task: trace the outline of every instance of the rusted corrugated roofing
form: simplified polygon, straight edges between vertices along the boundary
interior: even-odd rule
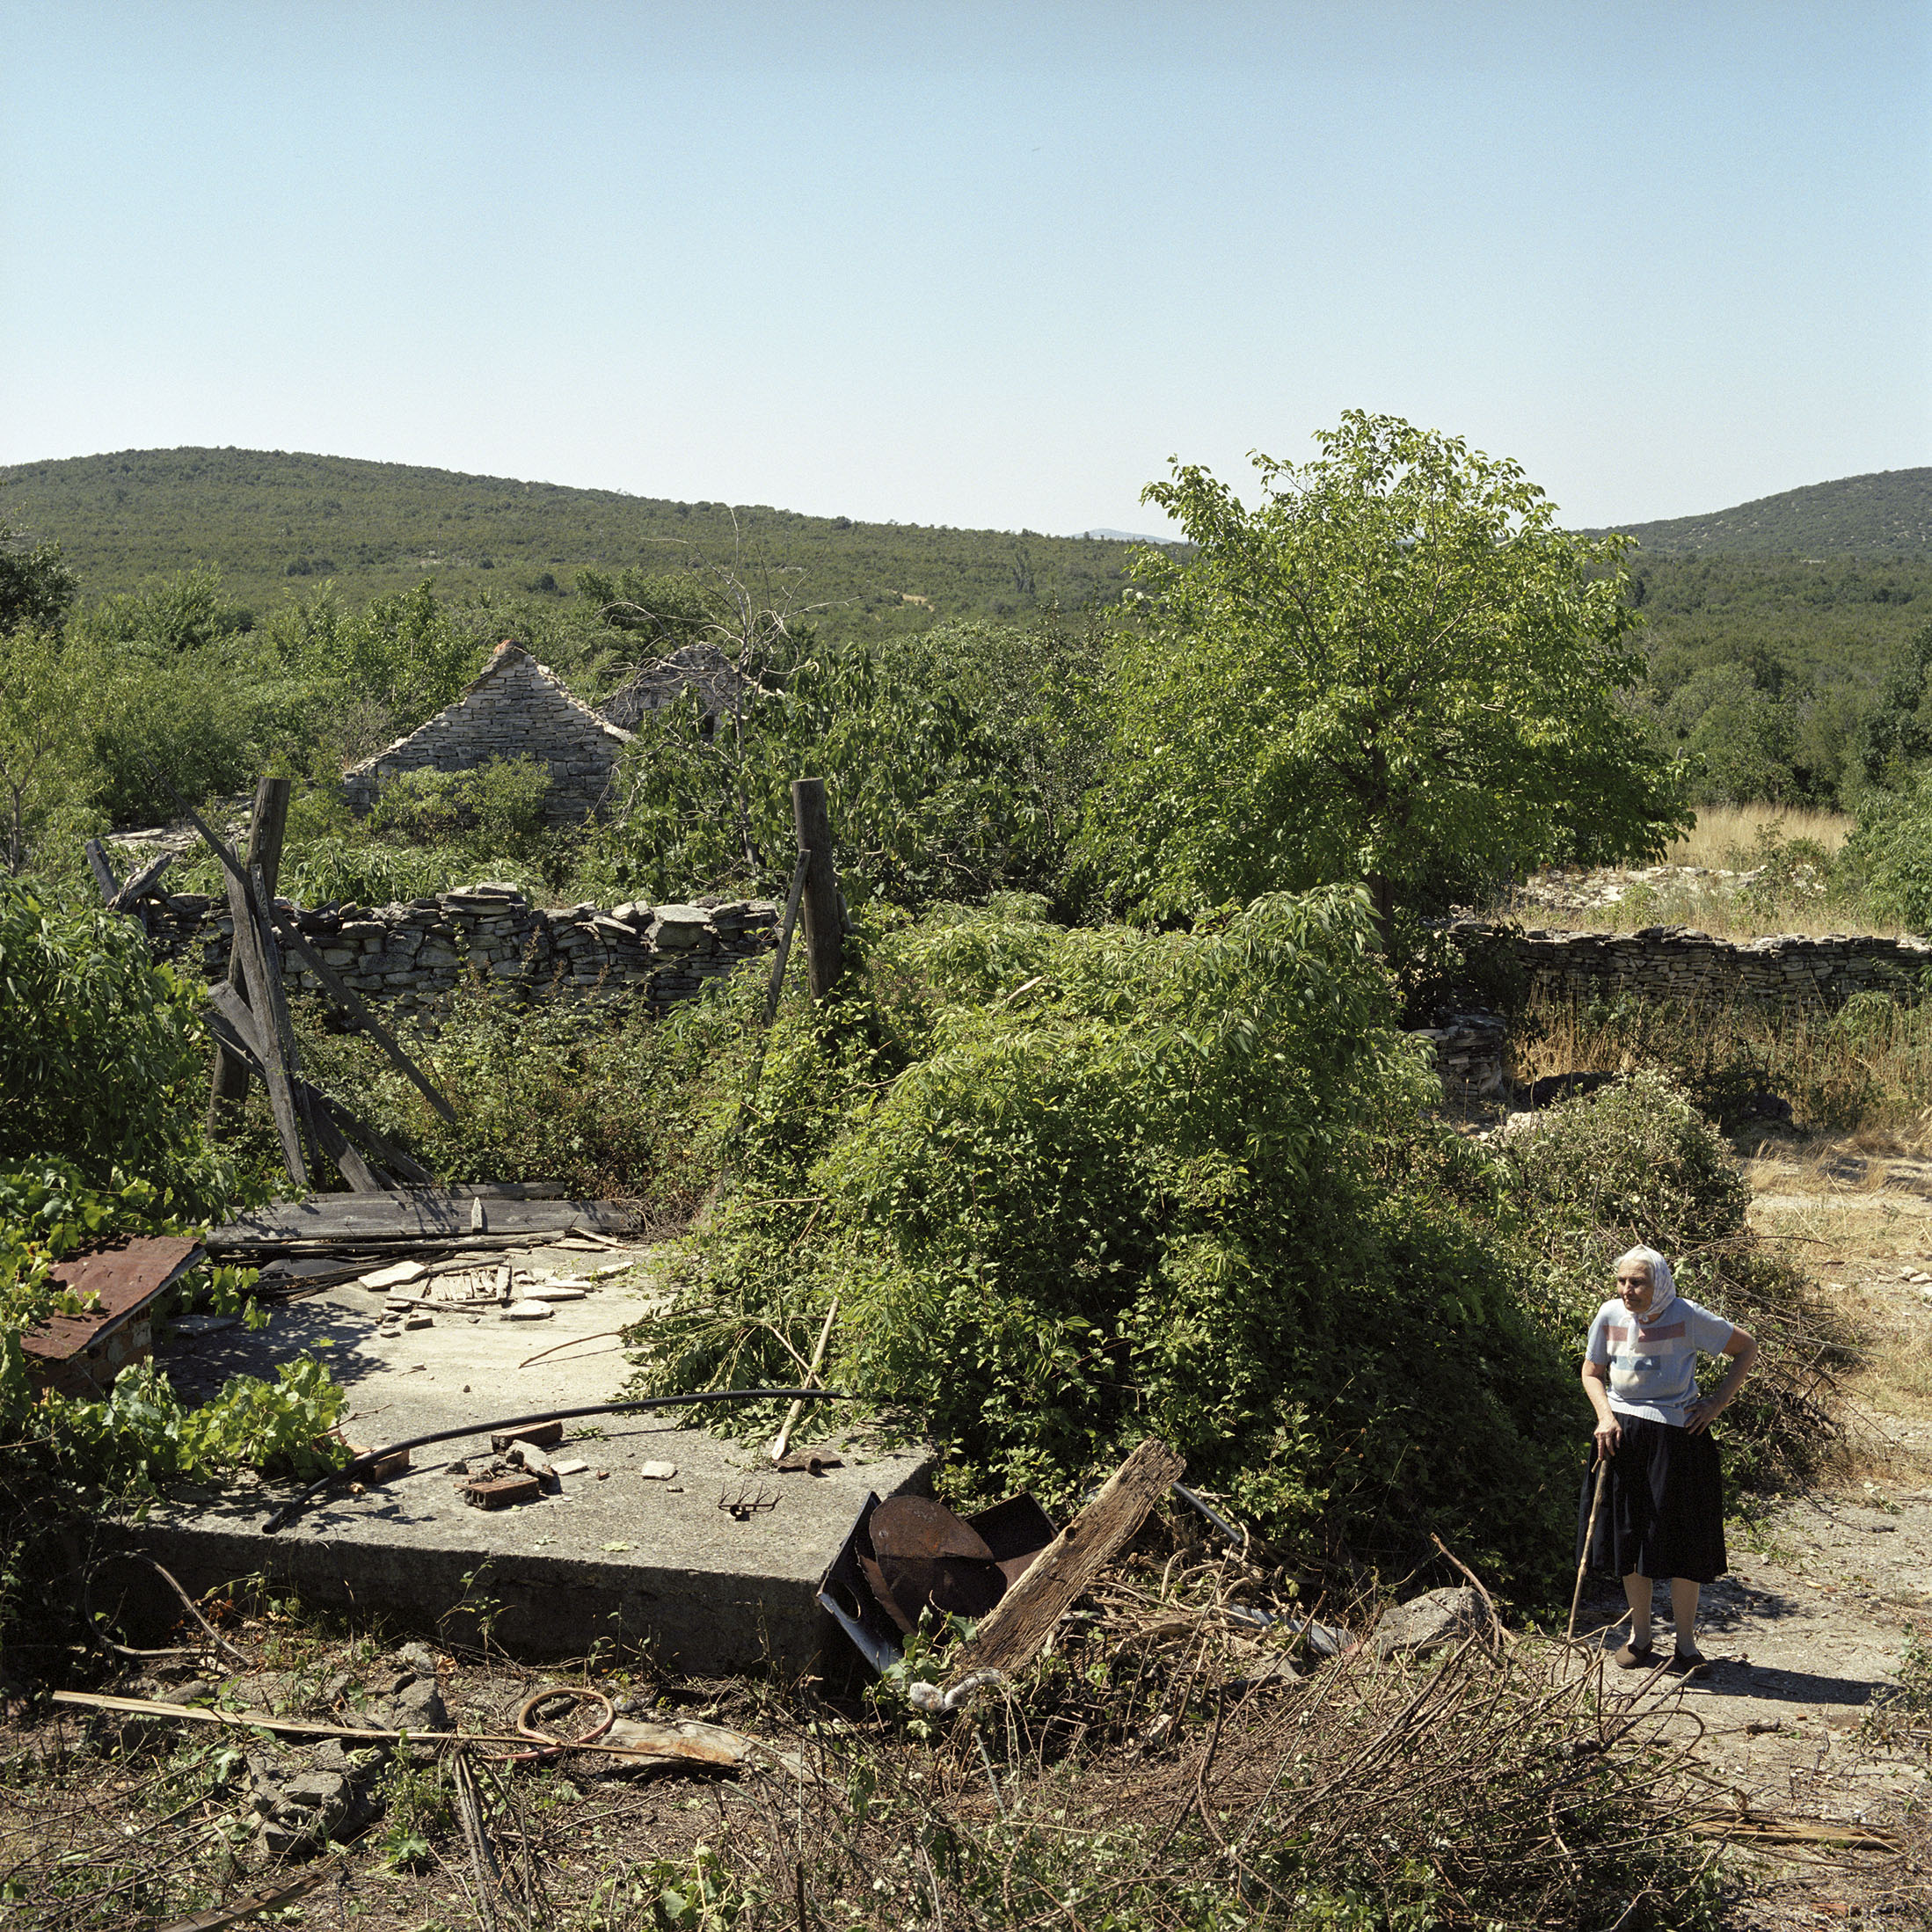
[[[199,1242],[185,1237],[152,1236],[125,1240],[60,1264],[55,1271],[55,1281],[86,1300],[94,1297],[94,1311],[78,1316],[56,1315],[21,1336],[23,1350],[50,1363],[66,1360],[141,1309],[180,1276],[202,1254]]]

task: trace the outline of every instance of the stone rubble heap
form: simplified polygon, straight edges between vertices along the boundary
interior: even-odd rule
[[[534,908],[509,884],[484,882],[423,899],[375,908],[347,905],[304,909],[280,900],[324,959],[358,994],[405,1014],[431,1008],[472,973],[502,993],[527,996],[546,993],[604,1002],[643,999],[660,1012],[774,948],[780,909],[769,900],[707,900],[654,907],[632,901],[608,912],[590,904],[555,908]],[[225,976],[232,928],[225,900],[185,893],[149,905],[150,942],[156,955],[206,981]],[[320,991],[317,976],[285,957],[282,981],[290,993]]]

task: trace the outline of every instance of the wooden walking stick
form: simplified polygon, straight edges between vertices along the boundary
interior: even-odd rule
[[[1597,1479],[1581,1556],[1579,1559],[1566,1635],[1566,1643],[1573,1640],[1582,1587],[1603,1496],[1610,1461],[1600,1453]]]

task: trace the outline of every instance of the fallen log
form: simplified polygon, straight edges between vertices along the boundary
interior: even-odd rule
[[[1185,1461],[1160,1438],[1148,1437],[1133,1453],[1081,1513],[1046,1546],[980,1622],[973,1638],[961,1648],[948,1681],[949,1691],[967,1678],[988,1673],[1013,1673],[1036,1654],[1060,1619],[1137,1531],[1150,1508],[1185,1471]]]

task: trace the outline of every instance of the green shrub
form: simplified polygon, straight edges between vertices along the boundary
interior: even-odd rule
[[[1932,932],[1932,766],[1913,774],[1898,791],[1875,791],[1868,794],[1856,827],[1845,848],[1845,862],[1863,880],[1867,903],[1875,920],[1892,921],[1915,933]]]
[[[1569,1391],[1555,1350],[1519,1309],[1508,1251],[1439,1182],[1462,1158],[1422,1116],[1433,1083],[1398,1031],[1361,893],[1333,890],[1260,900],[1214,937],[1059,929],[1003,913],[938,915],[883,937],[843,1001],[781,1021],[740,1155],[741,1185],[691,1242],[691,1274],[669,1319],[642,1330],[647,1386],[691,1388],[795,1371],[836,1294],[833,1374],[942,1445],[951,1492],[982,1498],[1023,1485],[1064,1507],[1141,1436],[1157,1432],[1267,1534],[1404,1564],[1426,1555],[1434,1528],[1517,1587],[1550,1580],[1562,1555],[1549,1451]]]
[[[227,1164],[206,1140],[202,1118],[207,1093],[206,1039],[195,990],[150,958],[143,933],[131,919],[100,909],[57,907],[17,880],[0,879],[0,1165],[45,1156],[69,1158],[91,1181],[104,1184],[118,1170],[136,1174],[193,1205],[220,1201],[233,1184]]]

